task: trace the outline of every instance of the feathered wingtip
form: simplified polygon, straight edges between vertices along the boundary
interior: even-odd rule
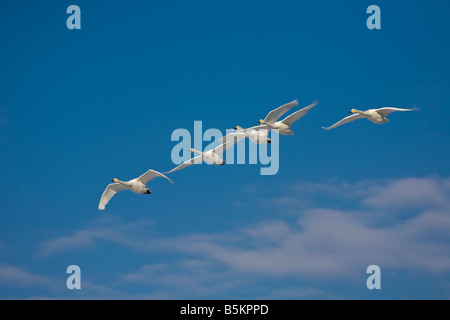
[[[321,126],[321,128],[327,131],[331,130],[330,129],[330,127],[327,127]]]
[[[413,111],[421,111],[421,109],[419,107],[415,106],[414,107],[410,109]]]

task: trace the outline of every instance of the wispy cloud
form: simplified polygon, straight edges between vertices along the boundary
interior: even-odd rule
[[[139,234],[138,230],[152,225],[151,221],[139,221],[123,225],[119,222],[108,218],[104,218],[96,221],[93,226],[84,230],[80,230],[70,235],[63,235],[44,241],[38,245],[37,255],[42,258],[48,257],[54,254],[71,250],[90,248],[94,248],[98,241],[106,241],[111,243],[115,243],[131,247],[141,247],[139,240],[135,237]]]
[[[449,179],[417,178],[409,178],[396,181],[392,181],[385,185],[376,186],[373,194],[369,194],[363,199],[362,203],[368,206],[391,211],[402,209],[420,209],[438,207],[444,207],[448,205],[449,193],[445,186],[449,184]]]
[[[302,183],[284,186],[283,197],[275,196],[264,200],[274,206],[289,207],[291,214],[273,219],[263,220],[243,228],[234,228],[220,233],[186,234],[174,237],[160,237],[142,231],[142,222],[129,224],[113,223],[108,226],[96,226],[49,240],[39,245],[41,255],[48,256],[77,248],[94,247],[98,241],[106,241],[138,251],[142,254],[149,252],[163,252],[170,255],[171,259],[152,264],[145,264],[134,271],[117,275],[116,286],[145,284],[155,288],[154,297],[169,297],[216,296],[225,293],[233,294],[246,286],[274,279],[296,279],[303,281],[314,279],[353,279],[362,274],[369,265],[376,264],[391,270],[415,270],[431,275],[441,275],[450,273],[450,178],[427,177],[379,181],[367,181],[350,184],[337,181],[310,184]],[[325,297],[330,295],[312,287],[305,291],[295,287],[280,287],[272,296],[289,298],[296,295],[312,293]],[[307,206],[297,206],[305,198],[310,199]],[[394,213],[399,210],[404,212],[400,217]]]
[[[16,266],[8,264],[0,263],[0,284],[5,285],[11,285],[23,287],[38,287],[54,288],[59,285],[54,278],[45,276],[37,275]]]
[[[151,288],[153,297],[170,298],[183,298],[187,299],[195,297],[220,296],[225,293],[230,292],[232,288],[238,288],[240,284],[240,279],[233,278],[230,272],[219,266],[215,262],[204,259],[182,259],[173,264],[166,263],[147,265],[142,266],[140,269],[121,276],[119,282],[121,284],[132,284]]]

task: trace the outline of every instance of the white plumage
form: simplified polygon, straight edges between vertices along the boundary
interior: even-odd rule
[[[353,114],[339,121],[333,125],[329,127],[321,127],[326,130],[330,130],[347,123],[352,122],[359,119],[366,118],[376,124],[382,124],[388,122],[387,116],[394,112],[418,111],[419,109],[415,107],[411,109],[404,109],[398,108],[386,107],[384,108],[374,109],[370,109],[365,111],[361,111],[356,109],[353,109],[349,112]]]
[[[263,120],[259,120],[260,124],[268,126],[270,129],[274,129],[278,130],[280,135],[294,135],[294,133],[291,129],[291,126],[301,118],[307,114],[312,108],[318,104],[318,101],[315,101],[310,105],[292,114],[284,119],[280,121],[275,121],[282,115],[293,107],[299,104],[296,99],[295,101],[280,107],[270,112],[268,116]],[[278,118],[270,115],[275,114]],[[288,108],[284,106],[290,106]]]
[[[166,173],[167,174],[180,170],[195,164],[198,164],[204,161],[205,162],[212,165],[224,165],[225,163],[222,157],[222,153],[245,137],[241,135],[235,135],[232,133],[220,139],[221,144],[215,148],[211,150],[202,152],[191,148],[190,151],[199,155],[189,160],[188,160]]]
[[[151,190],[145,186],[146,184],[156,177],[161,177],[166,179],[173,183],[170,179],[163,174],[153,170],[148,170],[146,173],[135,179],[127,181],[121,181],[117,179],[113,179],[113,183],[108,185],[102,195],[100,201],[98,208],[100,210],[104,210],[106,206],[113,196],[118,192],[126,190],[130,190],[138,194],[151,194]]]

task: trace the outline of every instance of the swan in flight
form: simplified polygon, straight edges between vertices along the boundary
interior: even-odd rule
[[[163,174],[153,170],[148,170],[147,172],[138,178],[127,181],[121,181],[116,178],[112,180],[114,183],[108,185],[101,197],[98,209],[103,210],[113,196],[118,192],[126,190],[130,190],[138,194],[151,194],[151,190],[145,186],[146,184],[156,177],[160,177],[164,178],[168,180],[173,184],[171,180]]]
[[[278,118],[274,119],[270,117],[271,113],[283,107],[283,106],[273,111],[263,120],[259,120],[259,123],[267,126],[271,129],[275,129],[279,130],[279,135],[294,135],[294,133],[291,129],[292,124],[296,122],[301,118],[307,114],[312,108],[318,104],[318,101],[314,101],[312,104],[292,114],[284,119],[280,121],[276,121],[279,117],[289,110],[290,108],[283,112]],[[293,102],[297,102],[296,106],[298,104],[297,100]]]
[[[239,126],[235,126],[234,130],[238,130],[236,132],[228,134],[230,135],[228,136],[241,136],[244,138],[248,138],[253,142],[257,144],[264,144],[271,143],[271,139],[269,137],[269,133],[270,129],[268,126],[264,125],[258,125],[260,126],[256,126],[249,128],[245,129]]]
[[[242,137],[247,137],[253,142],[257,144],[262,144],[271,143],[271,140],[268,136],[271,129],[268,125],[264,124],[245,129],[239,126],[235,126],[234,130],[238,130],[237,132],[229,134],[232,135]],[[283,115],[291,109],[299,104],[297,99],[293,101],[285,104],[269,112],[264,121],[270,123],[274,123]]]
[[[291,109],[299,104],[298,101],[299,100],[294,100],[294,101],[287,103],[269,112],[264,120],[265,121],[272,123],[275,122],[282,116]]]
[[[164,172],[167,174],[183,169],[192,165],[201,163],[203,161],[209,164],[214,165],[224,165],[225,163],[222,157],[223,152],[244,138],[245,136],[230,134],[220,139],[221,144],[215,148],[211,150],[203,152],[196,150],[192,148],[189,150],[190,152],[199,154],[199,155],[191,159],[184,162],[178,166],[168,172]]]
[[[350,110],[351,115],[341,120],[333,125],[329,127],[321,127],[326,130],[330,130],[342,125],[362,118],[366,118],[376,124],[382,124],[388,122],[387,116],[392,113],[399,111],[403,112],[408,111],[416,111],[421,109],[415,107],[411,109],[402,109],[398,108],[384,107],[386,108],[375,109],[371,109],[364,111],[362,111],[355,109]]]

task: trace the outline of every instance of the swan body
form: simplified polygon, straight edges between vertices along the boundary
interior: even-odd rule
[[[203,152],[195,150],[196,149],[191,148],[190,151],[201,155],[203,161],[211,165],[224,165],[225,163],[221,156],[221,154],[215,150],[215,149]]]
[[[271,139],[269,137],[269,133],[270,129],[268,126],[264,125],[257,126],[245,129],[239,126],[235,126],[235,130],[239,130],[236,132],[231,134],[239,135],[242,135],[257,144],[264,144],[271,143]]]
[[[314,106],[319,103],[315,100],[312,104],[292,114],[284,119],[280,121],[274,121],[272,117],[270,120],[267,116],[265,120],[259,120],[259,124],[265,125],[271,129],[278,130],[280,135],[295,135],[291,128],[291,126],[301,118],[307,114]],[[298,106],[298,101],[297,104]]]
[[[369,109],[365,111],[355,109],[351,109],[349,112],[353,114],[341,120],[333,125],[329,127],[321,127],[326,130],[330,130],[347,123],[352,122],[359,119],[366,118],[372,122],[376,124],[381,124],[389,122],[389,118],[388,120],[387,117],[390,113],[401,111],[399,112],[413,111],[420,110],[415,107],[411,109],[406,109],[386,107],[386,108],[373,109]]]
[[[269,123],[264,120],[260,120],[260,123],[263,124],[267,125],[270,128],[278,131],[280,135],[294,135],[294,132],[291,130],[290,125],[287,124],[282,122],[283,121],[278,121],[274,123]]]
[[[223,152],[225,151],[236,143],[244,138],[243,136],[239,135],[230,134],[220,139],[221,144],[215,148],[211,150],[202,152],[191,148],[190,152],[199,154],[199,155],[191,159],[184,162],[170,171],[166,172],[168,174],[190,166],[196,164],[203,162],[203,161],[211,165],[224,165],[225,163],[222,157]]]
[[[114,183],[108,185],[101,197],[98,209],[100,210],[104,210],[106,206],[113,196],[120,191],[129,190],[137,194],[151,194],[151,191],[146,185],[148,182],[157,177],[162,177],[168,180],[173,183],[170,179],[161,173],[153,170],[148,170],[146,173],[139,177],[128,181],[122,181],[115,178],[112,180]]]

